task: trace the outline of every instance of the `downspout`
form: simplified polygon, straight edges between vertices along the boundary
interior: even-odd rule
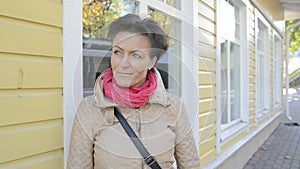
[[[286,107],[286,117],[290,120],[292,120],[292,118],[290,114],[289,108],[288,97],[289,81],[289,77],[288,68],[290,53],[289,54],[290,42],[289,43],[290,39],[290,38],[289,34],[291,30],[300,25],[300,21],[296,22],[295,24],[291,25],[288,27],[287,28],[285,32],[286,42],[286,68],[285,66],[286,70],[286,91],[285,95]]]

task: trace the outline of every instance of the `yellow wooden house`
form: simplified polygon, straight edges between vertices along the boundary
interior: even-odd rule
[[[182,96],[185,102],[197,144],[202,168],[222,168],[226,169],[241,168],[278,125],[280,115],[285,112],[285,98],[282,91],[286,85],[283,75],[286,71],[284,46],[285,42],[285,20],[300,18],[300,5],[299,1],[282,0],[163,0],[122,0],[123,5],[120,14],[133,13],[158,19],[163,16],[168,22],[162,23],[167,26],[170,34],[174,39],[170,48],[169,56],[162,59],[157,66],[170,74],[166,76],[167,90]],[[107,66],[107,58],[105,54],[105,41],[99,41],[94,37],[86,39],[83,27],[82,10],[85,5],[92,5],[98,1],[84,0],[47,0],[7,1],[1,0],[0,5],[0,144],[0,169],[64,169],[66,162],[72,123],[76,108],[83,97],[92,94],[92,86],[98,69]]]

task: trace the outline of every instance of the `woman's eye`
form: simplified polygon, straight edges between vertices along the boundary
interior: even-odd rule
[[[116,55],[120,55],[122,53],[120,51],[116,50],[112,52]]]
[[[133,53],[132,56],[136,58],[142,58],[141,55],[137,54],[138,53]]]

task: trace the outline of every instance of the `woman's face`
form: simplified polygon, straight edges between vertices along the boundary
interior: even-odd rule
[[[150,58],[150,52],[151,44],[149,40],[146,36],[136,34],[128,32],[118,32],[113,41],[111,63],[114,78],[117,84],[121,87],[127,87],[136,86],[136,87],[141,85],[145,82],[148,70],[154,66],[158,57]]]

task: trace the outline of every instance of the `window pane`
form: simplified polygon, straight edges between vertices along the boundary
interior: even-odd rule
[[[158,62],[156,66],[160,71],[161,72],[166,89],[170,92],[180,95],[181,83],[181,41],[180,43],[181,35],[181,22],[178,20],[162,12],[152,8],[149,8],[148,13],[149,17],[158,22],[163,29],[169,36],[170,37],[169,44],[170,45],[168,51]]]
[[[224,0],[222,0],[220,4],[220,14],[221,12],[220,18],[221,16],[219,23],[220,21],[220,25],[222,25],[222,29],[220,29],[220,35],[225,38],[228,39],[232,40],[235,39],[235,34],[236,30],[235,26],[236,22],[235,15],[235,8],[232,2],[230,0],[229,2]]]
[[[258,83],[257,88],[258,97],[257,98],[258,102],[257,100],[257,109],[259,110],[263,109],[264,103],[264,57],[263,55],[259,55],[258,58],[258,64],[257,73],[258,79],[257,77],[258,82],[256,83]]]
[[[236,120],[234,119],[240,118],[240,46],[236,44],[232,43],[230,45],[230,80],[231,84],[230,89],[231,117],[231,121]]]
[[[111,1],[105,0],[83,0],[83,12],[82,16],[83,22],[83,89],[83,96],[85,97],[93,94],[93,89],[96,78],[102,71],[110,67],[110,54],[109,50],[111,47],[111,43],[106,39],[107,31],[107,26],[109,22],[116,19],[129,13],[138,13],[138,3],[134,0]]]
[[[234,10],[235,8],[235,37],[236,39],[240,39],[240,31],[241,33],[240,28],[240,10],[238,6],[235,6]]]
[[[237,24],[235,26],[235,38],[239,40],[240,38],[240,26],[241,25]]]
[[[181,0],[158,0],[165,3],[173,7],[179,9],[177,10],[181,10]]]
[[[227,40],[222,43],[221,44],[221,111],[222,115],[221,124],[225,124],[228,123],[228,119],[227,100],[228,96],[227,85],[227,56],[227,46],[228,42]]]

